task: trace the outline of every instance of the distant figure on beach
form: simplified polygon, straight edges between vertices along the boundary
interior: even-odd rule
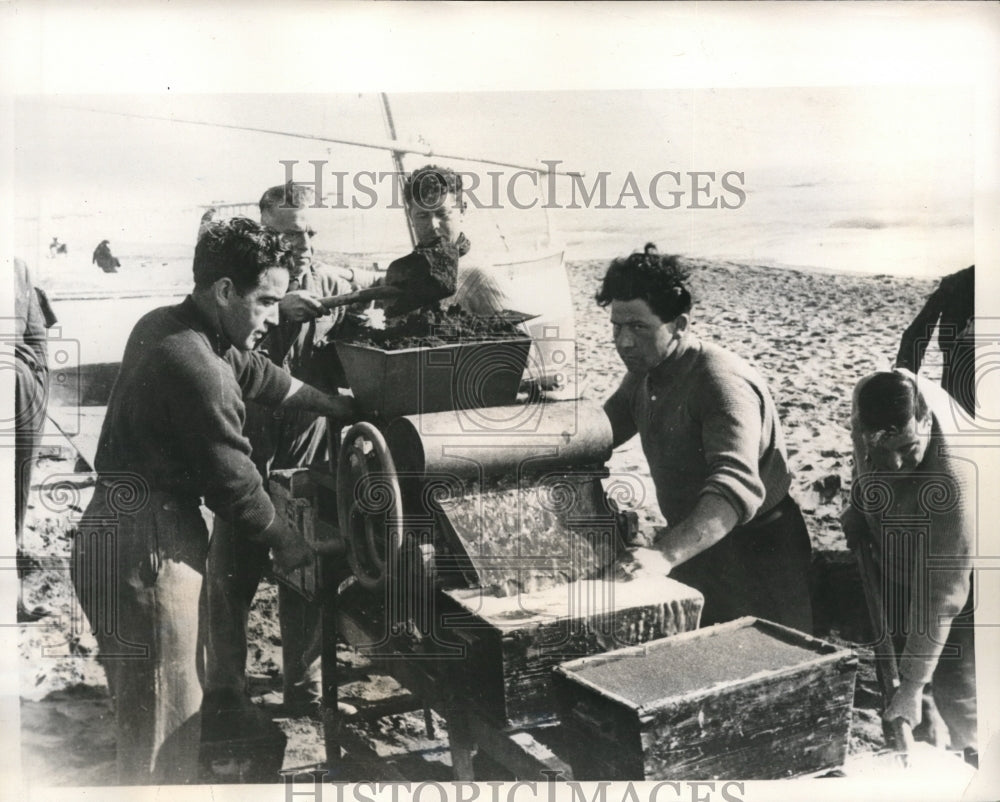
[[[105,273],[117,273],[117,268],[120,267],[120,261],[111,253],[109,240],[106,239],[101,241],[94,251],[92,259],[92,263],[96,263]]]
[[[58,255],[66,255],[68,252],[68,248],[66,244],[59,241],[58,237],[54,236],[49,246],[49,255],[51,259]]]
[[[976,416],[974,316],[975,312],[975,265],[942,278],[936,290],[932,293],[919,313],[903,334],[895,365],[918,374],[928,345],[937,326],[938,342],[944,361],[941,384],[969,415]]]
[[[647,569],[661,571],[704,593],[703,626],[752,614],[811,634],[813,623],[808,583],[811,543],[800,509],[788,493],[792,481],[783,434],[774,403],[763,378],[740,357],[716,345],[702,342],[690,329],[692,300],[677,256],[661,256],[647,251],[612,261],[595,298],[599,306],[610,307],[615,348],[629,371],[605,405],[616,448],[638,433],[667,527],[654,539]]]
[[[888,628],[899,660],[900,683],[883,717],[889,722],[902,717],[914,728],[922,721],[925,686],[931,686],[934,701],[949,729],[951,749],[966,751],[966,759],[975,765],[977,730],[972,561],[977,541],[976,464],[956,452],[951,401],[941,388],[905,369],[867,375],[854,388],[851,424],[854,453],[854,474],[850,505],[840,517],[849,545],[866,544],[879,567]]]

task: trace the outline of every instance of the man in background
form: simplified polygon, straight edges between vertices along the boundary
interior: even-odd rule
[[[895,366],[909,370],[915,374],[919,372],[926,350],[936,326],[938,330],[938,343],[944,359],[941,385],[962,407],[970,415],[975,416],[975,352],[974,329],[975,301],[975,265],[944,277],[902,336]]]
[[[459,260],[471,250],[471,243],[460,228],[464,218],[465,204],[462,198],[462,177],[450,169],[433,165],[426,165],[412,172],[404,184],[404,194],[416,242],[415,250],[403,259],[407,260],[424,259],[458,263],[456,293],[443,301],[443,305],[458,304],[471,314],[484,315],[497,314],[505,308],[506,296],[494,278],[481,268],[464,266]]]
[[[117,273],[120,266],[120,261],[112,254],[109,241],[105,239],[100,242],[96,248],[92,256],[92,263],[97,264],[105,273]]]

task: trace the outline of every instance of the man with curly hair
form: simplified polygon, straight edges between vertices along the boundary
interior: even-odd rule
[[[660,570],[701,591],[706,599],[701,622],[706,626],[750,614],[810,633],[813,619],[807,581],[811,543],[800,511],[788,493],[791,479],[783,435],[773,400],[762,377],[748,363],[726,349],[700,340],[691,329],[691,296],[676,256],[660,256],[654,248],[612,262],[596,295],[597,304],[610,309],[615,346],[628,371],[621,384],[605,404],[617,447],[638,433],[667,527],[659,533],[652,546]]]
[[[284,409],[307,409],[348,422],[355,417],[353,400],[323,392],[292,378],[254,348],[278,320],[278,305],[287,290],[290,258],[278,235],[243,217],[209,225],[196,245],[193,267],[195,289],[180,305],[158,308],[138,320],[127,342],[120,371],[110,397],[94,463],[99,477],[74,541],[72,575],[81,605],[97,638],[115,707],[119,782],[123,784],[193,783],[198,779],[203,632],[198,612],[210,536],[200,511],[201,502],[234,527],[248,543],[269,547],[275,563],[288,571],[310,560],[313,553],[301,535],[278,519],[251,457],[251,446],[242,431],[246,400]]]

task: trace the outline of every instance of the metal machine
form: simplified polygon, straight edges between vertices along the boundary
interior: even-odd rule
[[[630,516],[620,513],[614,500],[636,492],[628,477],[609,477],[605,464],[611,455],[611,426],[599,405],[578,400],[551,402],[516,397],[527,354],[527,340],[414,349],[395,353],[402,363],[385,366],[386,352],[342,354],[350,382],[372,421],[355,424],[344,433],[335,470],[272,481],[272,492],[289,517],[324,552],[323,565],[284,578],[324,602],[324,696],[328,762],[338,760],[335,631],[446,719],[455,776],[474,778],[472,755],[478,748],[515,775],[537,779],[547,770],[569,775],[568,763],[552,753],[526,747],[525,737],[543,732],[559,739],[551,670],[564,661],[697,628],[702,602],[700,593],[664,576],[631,575],[621,566],[631,538]],[[386,386],[403,375],[409,387]]]

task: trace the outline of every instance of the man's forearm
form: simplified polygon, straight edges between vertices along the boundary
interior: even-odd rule
[[[738,512],[721,496],[714,493],[707,493],[701,496],[695,508],[689,516],[675,526],[670,526],[655,545],[673,566],[683,563],[717,543],[734,528],[738,520]]]
[[[322,391],[297,379],[292,378],[288,394],[282,402],[281,406],[285,408],[305,410],[347,421],[357,418],[354,399],[349,396],[334,395]]]
[[[915,373],[919,371],[925,353],[941,314],[938,291],[935,291],[915,318],[903,333],[894,366],[906,368]]]

